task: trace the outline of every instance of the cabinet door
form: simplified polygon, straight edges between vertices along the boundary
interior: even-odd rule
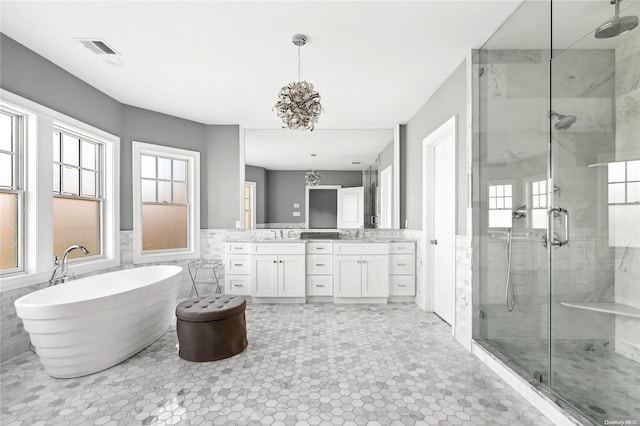
[[[278,297],[278,261],[277,256],[269,255],[254,255],[252,265],[252,297]]]
[[[278,255],[278,297],[305,297],[305,255]]]
[[[334,297],[361,297],[361,256],[355,255],[334,256]]]
[[[389,293],[389,263],[388,256],[382,255],[363,255],[361,264],[362,268],[362,297],[388,297]]]
[[[337,228],[364,228],[364,187],[354,187],[352,188],[342,188],[337,190],[338,197],[337,206],[338,210],[337,215]]]

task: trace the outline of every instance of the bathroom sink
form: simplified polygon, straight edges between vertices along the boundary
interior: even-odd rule
[[[337,232],[300,232],[300,240],[336,240],[340,239],[340,234]]]

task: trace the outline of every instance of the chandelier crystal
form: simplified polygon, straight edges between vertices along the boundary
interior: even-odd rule
[[[306,81],[300,81],[300,47],[306,44],[306,36],[299,34],[292,36],[292,43],[298,47],[298,82],[292,82],[281,88],[278,94],[278,100],[274,108],[283,122],[283,127],[287,127],[291,129],[308,129],[313,131],[320,115],[323,111],[320,94],[314,90],[313,84]]]
[[[313,160],[316,155],[317,154],[311,154],[312,160],[312,165],[311,170],[306,173],[305,176],[305,184],[308,186],[314,187],[316,186],[321,182],[322,178],[320,174],[319,174],[317,170],[314,170],[313,164]]]

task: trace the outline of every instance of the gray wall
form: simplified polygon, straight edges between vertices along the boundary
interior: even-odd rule
[[[72,117],[105,131],[116,135],[120,135],[122,116],[120,103],[5,35],[0,32],[0,87],[18,95]]]
[[[208,187],[208,228],[235,228],[235,222],[240,219],[241,196],[239,169],[240,165],[239,146],[240,129],[238,125],[226,125],[222,126],[207,126],[207,150],[208,178],[211,183]]]
[[[378,154],[378,171],[380,172],[389,166],[393,166],[394,153],[393,150],[393,140]]]
[[[456,234],[461,235],[466,235],[466,211],[468,199],[468,187],[466,163],[467,117],[467,89],[466,60],[464,60],[407,124],[401,134],[401,227],[412,229],[422,229],[422,141],[430,134],[454,115],[457,115],[457,143],[456,150],[457,172],[457,205]]]
[[[256,182],[256,224],[264,224],[266,219],[266,205],[265,201],[266,187],[266,171],[264,168],[260,167],[245,165],[245,181]]]
[[[337,229],[337,190],[311,190],[309,193],[309,228],[314,229]]]
[[[305,188],[304,177],[307,170],[299,171],[281,171],[267,170],[266,213],[267,223],[304,223],[305,219]],[[342,185],[342,187],[353,187],[362,186],[362,172],[358,171],[319,171],[322,177],[321,185]],[[293,217],[293,211],[300,211],[300,217]],[[300,208],[293,209],[293,203],[298,203]]]
[[[239,126],[223,126],[207,125],[136,107],[122,104],[5,35],[0,33],[0,86],[4,89],[98,128],[121,138],[121,216],[120,221],[122,230],[132,230],[132,181],[131,144],[133,140],[197,151],[201,153],[201,228],[233,228],[240,216],[239,163]]]
[[[201,186],[200,190],[201,198],[201,228],[207,228],[207,187],[206,126],[200,123],[190,121],[160,113],[127,105],[122,105],[122,124],[120,152],[121,206],[121,230],[131,230],[133,226],[132,169],[132,141],[142,142],[171,147],[176,147],[201,153]]]

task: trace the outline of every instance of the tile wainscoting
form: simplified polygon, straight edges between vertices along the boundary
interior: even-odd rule
[[[17,299],[25,295],[46,287],[49,283],[43,282],[35,285],[0,292],[0,314],[1,322],[0,347],[0,362],[5,361],[29,350],[29,335],[24,329],[22,320],[17,317],[14,304]],[[201,257],[209,259],[222,257],[223,251],[223,241],[229,239],[264,238],[273,237],[273,231],[284,236],[298,237],[302,229],[276,229],[237,230],[215,229],[208,229],[202,230],[200,235]],[[417,240],[417,256],[416,269],[418,283],[422,279],[421,244],[421,232],[412,230],[351,230],[340,230],[342,235],[348,238],[365,237],[363,238],[412,239]],[[78,278],[116,270],[132,268],[136,266],[148,266],[153,264],[133,265],[133,235],[132,231],[120,231],[120,253],[121,259],[120,266],[85,275],[79,275]],[[180,280],[179,299],[188,298],[192,292],[192,284],[187,268],[188,260],[172,262],[160,262],[164,264],[174,264],[184,267]],[[219,276],[220,282],[224,283],[224,276]],[[197,286],[202,291],[202,283]],[[213,287],[203,289],[212,291]]]

